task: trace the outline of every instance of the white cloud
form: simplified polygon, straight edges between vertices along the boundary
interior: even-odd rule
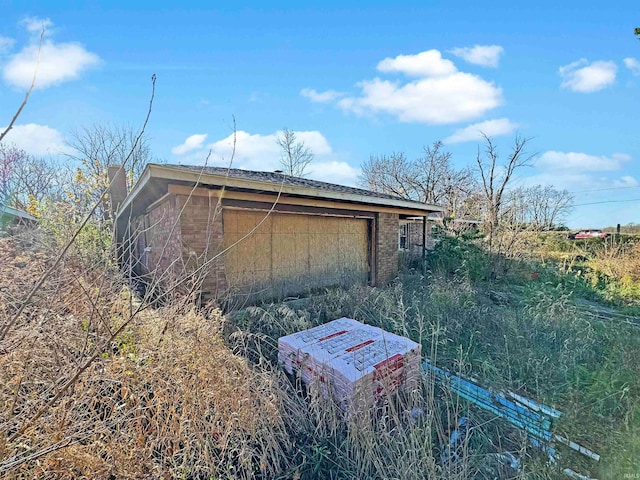
[[[2,36],[0,36],[0,55],[1,55],[10,51],[13,46],[15,42],[15,40],[11,38]]]
[[[453,134],[443,140],[444,144],[449,144],[465,142],[482,140],[482,134],[492,137],[507,135],[513,132],[519,125],[506,118],[500,118],[473,124],[461,129],[456,130]]]
[[[563,80],[561,86],[563,88],[567,88],[573,91],[584,93],[599,91],[614,83],[617,71],[617,67],[615,63],[610,61],[597,61],[590,63],[585,59],[582,59],[559,68],[559,73]]]
[[[587,197],[590,195],[605,195],[607,190],[612,188],[629,187],[634,187],[638,185],[636,179],[630,175],[623,175],[619,176],[615,173],[601,171],[597,172],[542,170],[536,169],[533,174],[524,177],[520,177],[517,181],[519,186],[551,185],[559,189],[565,189],[580,195]]]
[[[3,141],[7,144],[13,145],[33,155],[46,155],[50,154],[54,155],[63,152],[66,148],[62,134],[57,130],[48,126],[35,124],[14,125]],[[5,127],[1,127],[0,131],[4,131]]]
[[[62,43],[58,44],[48,41],[42,45],[40,62],[36,80],[36,87],[41,89],[67,81],[77,79],[82,71],[93,67],[99,64],[100,60],[98,56],[85,50],[79,43]],[[28,89],[31,83],[37,63],[38,45],[30,45],[11,57],[3,68],[3,77],[6,82],[19,88]]]
[[[601,184],[598,180],[591,175],[583,173],[578,173],[564,172],[560,175],[556,172],[551,172],[544,171],[519,179],[519,186],[528,187],[532,187],[538,185],[551,185],[556,189],[572,191],[587,189],[598,188]]]
[[[359,168],[355,168],[343,161],[328,161],[324,162],[312,162],[309,166],[309,173],[308,177],[313,179],[331,183],[352,186],[357,186],[358,179],[361,173]]]
[[[632,159],[631,155],[623,153],[613,153],[612,156],[613,158],[618,160],[622,162],[624,162],[632,160]]]
[[[546,151],[535,162],[535,166],[540,169],[560,173],[567,172],[577,174],[584,172],[599,172],[616,171],[623,168],[623,163],[629,161],[631,157],[625,154],[615,153],[610,156],[597,156],[584,153],[570,152]]]
[[[637,181],[628,171],[629,164],[632,159],[628,154],[616,153],[606,156],[593,155],[584,153],[570,152],[546,151],[534,162],[532,174],[518,180],[523,186],[544,185],[551,185],[559,189],[566,189],[576,194],[576,201],[581,204],[596,195],[610,195],[609,189],[623,187],[634,187],[638,185]]]
[[[5,82],[22,89],[27,89],[31,84],[37,64],[38,70],[36,81],[36,88],[46,88],[67,81],[77,79],[83,71],[97,66],[101,61],[97,55],[86,50],[83,46],[76,42],[62,43],[56,43],[49,38],[44,41],[40,50],[40,62],[38,66],[37,62],[39,47],[39,36],[33,35],[29,43],[20,51],[9,57],[2,67],[2,75]],[[39,19],[31,17],[21,22],[30,33],[39,33],[43,24],[48,28],[54,24],[48,19]]]
[[[25,17],[20,23],[27,31],[33,34],[40,34],[43,28],[49,30],[53,26],[53,22],[48,18],[29,17]]]
[[[442,58],[441,53],[437,50],[433,49],[414,55],[399,55],[394,58],[386,58],[378,63],[377,69],[382,72],[395,72],[418,77],[435,77],[448,76],[457,72],[455,65],[449,60]]]
[[[412,81],[388,80],[377,78],[362,81],[358,85],[361,94],[348,96],[321,93],[306,88],[306,95],[316,101],[335,101],[336,105],[345,111],[359,115],[381,113],[389,114],[404,122],[418,122],[430,124],[446,124],[472,120],[503,103],[502,90],[490,82],[484,80],[478,76],[458,71],[452,61],[443,58],[438,50],[430,50],[413,55],[400,55],[394,58],[386,58],[376,65],[379,71],[420,77]]]
[[[476,45],[472,47],[455,48],[450,51],[452,54],[462,58],[466,61],[473,64],[489,67],[497,67],[499,63],[500,57],[504,52],[503,47],[496,45]]]
[[[632,74],[636,76],[640,76],[640,61],[634,58],[629,57],[624,59],[625,66],[630,70],[631,70]]]
[[[195,134],[188,137],[182,144],[172,148],[172,153],[176,155],[183,155],[188,152],[194,150],[202,148],[203,142],[207,139],[207,134]]]
[[[267,135],[253,134],[243,131],[237,131],[235,135],[235,153],[234,149],[234,138],[233,134],[204,146],[201,145],[196,149],[189,149],[192,154],[179,159],[186,162],[203,163],[209,149],[212,153],[208,165],[227,166],[233,154],[233,168],[237,168],[261,171],[273,171],[281,168],[279,161],[282,149],[276,143],[277,138],[281,135],[281,130]],[[296,138],[304,143],[314,154],[314,158],[308,167],[308,177],[314,179],[327,182],[353,186],[357,185],[360,170],[343,161],[337,160],[327,139],[318,131],[295,131]],[[199,147],[200,151],[192,152]]]
[[[207,145],[206,148],[212,151],[212,158],[215,158],[217,162],[225,164],[231,160],[233,155],[233,167],[254,170],[273,170],[277,168],[279,153],[279,148],[276,142],[276,134],[268,135],[252,134],[241,130],[227,137]]]
[[[466,73],[459,72],[447,77],[427,78],[405,84],[378,79],[361,82],[362,95],[358,97],[348,97],[339,101],[338,105],[345,110],[360,114],[371,112],[389,113],[404,122],[420,122],[430,124],[445,124],[471,120],[502,104],[502,90],[476,76]]]
[[[301,95],[308,98],[313,102],[320,103],[324,103],[332,101],[345,95],[343,92],[339,92],[334,90],[328,90],[323,92],[319,92],[314,89],[306,88],[300,91]]]
[[[614,187],[619,188],[633,188],[639,186],[640,186],[639,182],[632,176],[628,175],[625,175],[614,181]]]
[[[253,134],[243,131],[237,131],[235,135],[235,153],[234,149],[234,135],[232,134],[225,138],[209,144],[205,148],[212,151],[212,156],[216,164],[227,164],[233,155],[234,167],[252,170],[272,171],[278,169],[281,149],[276,142],[281,133],[280,130],[269,135]],[[296,139],[303,142],[314,154],[316,158],[325,157],[332,154],[332,150],[326,138],[319,131],[295,131]]]
[[[297,131],[295,132],[297,140],[304,142],[306,146],[310,148],[314,154],[320,156],[332,154],[332,150],[326,138],[318,131]],[[281,132],[277,132],[276,135],[280,136]]]

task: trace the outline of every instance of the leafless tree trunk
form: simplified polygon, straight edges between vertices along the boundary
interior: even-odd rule
[[[485,141],[485,149],[482,154],[479,146],[476,160],[478,171],[480,176],[484,202],[486,207],[486,227],[488,231],[488,241],[490,254],[492,251],[494,239],[498,227],[505,197],[505,193],[515,171],[521,167],[529,165],[534,155],[526,153],[526,146],[530,139],[517,135],[510,153],[504,162],[500,161],[499,153],[492,139],[483,134]]]
[[[308,166],[314,157],[313,152],[305,145],[303,141],[298,140],[294,132],[288,128],[284,128],[276,143],[281,147],[282,151],[280,159],[280,163],[285,174],[293,176],[304,177]]]

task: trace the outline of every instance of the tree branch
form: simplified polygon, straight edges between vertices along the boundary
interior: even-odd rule
[[[44,25],[40,35],[36,66],[34,72],[31,85],[26,93],[23,101],[16,113],[12,119],[9,125],[0,135],[0,144],[4,138],[13,127],[19,116],[26,105],[28,101],[29,97],[31,93],[34,88],[37,76],[40,60],[41,51],[42,47],[42,43],[45,32]]]

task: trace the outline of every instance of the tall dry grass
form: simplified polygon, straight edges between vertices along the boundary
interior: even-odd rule
[[[146,308],[131,319],[131,312],[139,308],[137,299],[117,272],[104,263],[92,267],[72,255],[46,282],[0,345],[0,474],[5,478],[166,478],[207,479],[291,478],[300,479],[333,478],[461,479],[476,476],[486,469],[487,456],[473,457],[469,452],[480,452],[467,441],[458,447],[462,461],[442,465],[439,456],[457,420],[469,411],[446,390],[427,380],[409,393],[350,418],[312,386],[307,389],[283,374],[274,361],[273,351],[279,330],[298,330],[323,320],[312,308],[302,315],[282,305],[277,312],[253,308],[254,328],[240,329],[214,309],[199,311],[183,307]],[[48,267],[54,255],[35,239],[25,242],[0,240],[0,324],[5,325],[17,308],[21,297]],[[325,306],[335,301],[327,296]]]
[[[304,440],[300,446],[299,474],[304,478],[478,479],[491,478],[509,479],[524,478],[536,471],[541,474],[535,478],[547,478],[549,470],[528,445],[526,438],[501,424],[496,417],[473,408],[450,391],[447,385],[439,384],[429,375],[424,375],[416,389],[357,417],[344,419],[329,402],[312,390],[305,404],[309,414],[300,418],[305,426],[299,434]],[[432,292],[422,291],[413,297],[407,296],[400,283],[385,289],[357,286],[348,290],[333,289],[294,308],[286,304],[275,304],[252,307],[235,315],[231,322],[241,329],[230,336],[236,349],[255,361],[275,361],[277,354],[276,338],[344,315],[411,337],[423,345],[423,354],[435,363],[443,362],[458,373],[466,373],[469,365],[466,351],[452,352],[450,335],[444,324],[457,309],[459,314],[470,308],[471,287],[455,281],[455,289],[450,284],[430,285]],[[444,462],[443,456],[458,421],[463,416],[471,419],[471,434],[454,450],[460,458],[456,461]],[[505,464],[499,453],[518,453],[525,468],[519,472]],[[430,306],[429,315],[417,308],[416,301]]]
[[[636,431],[637,389],[634,337],[603,328],[581,317],[572,302],[572,284],[555,285],[556,277],[541,270],[536,280],[527,272],[513,292],[490,276],[490,259],[472,245],[446,239],[431,256],[428,277],[414,273],[388,288],[357,287],[331,290],[294,308],[286,304],[253,307],[228,319],[215,309],[197,311],[182,304],[155,308],[137,299],[130,286],[107,259],[72,251],[45,282],[0,344],[0,474],[10,478],[285,478],[378,479],[553,478],[554,472],[515,429],[506,427],[496,417],[474,409],[428,377],[416,389],[348,419],[313,386],[307,389],[283,374],[277,366],[277,337],[346,315],[420,341],[425,355],[461,374],[477,376],[483,385],[514,389],[538,399],[571,406],[561,427],[573,437],[604,454],[635,448],[635,442],[613,440],[611,436]],[[49,242],[37,236],[0,240],[0,327],[11,321],[23,298],[57,256]],[[458,461],[442,462],[451,432],[462,415],[470,417],[472,434],[457,448]],[[521,473],[507,467],[500,456],[503,452],[516,453],[524,465]],[[623,426],[610,435],[592,421],[596,413],[605,427]],[[631,455],[619,456],[620,472],[633,462]],[[518,272],[513,267],[507,281],[510,289]],[[589,432],[599,427],[602,431],[596,439]]]
[[[283,414],[288,397],[282,394],[281,377],[251,367],[224,344],[220,332],[222,317],[214,310],[207,315],[173,308],[144,311],[109,343],[110,333],[126,319],[133,299],[125,286],[106,270],[84,271],[69,261],[47,283],[0,346],[0,472],[9,478],[230,478],[254,478],[257,474],[269,478],[286,468],[292,443]],[[0,247],[1,319],[3,325],[16,307],[15,301],[46,266],[46,254],[32,247],[25,248],[3,239]],[[52,405],[48,403],[76,375],[86,359],[98,352],[99,356]]]

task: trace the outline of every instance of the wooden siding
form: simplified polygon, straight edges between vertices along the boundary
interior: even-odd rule
[[[297,214],[275,213],[266,216],[266,212],[225,209],[223,213],[224,247],[228,248],[256,228],[251,234],[226,253],[224,261],[228,285],[234,290],[258,296],[264,291],[266,296],[283,296],[302,293],[321,287],[367,282],[369,275],[369,254],[368,223],[366,219]]]

